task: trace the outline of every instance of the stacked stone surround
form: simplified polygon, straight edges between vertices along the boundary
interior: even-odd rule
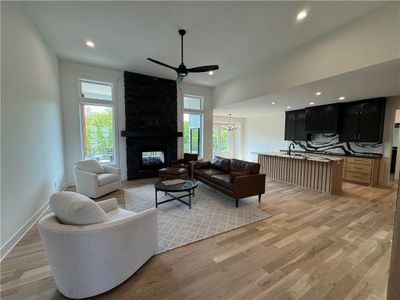
[[[165,165],[169,165],[170,161],[177,158],[177,91],[175,81],[129,72],[124,72],[126,131],[121,134],[126,137],[127,165],[127,176],[128,180],[142,178],[156,177],[158,174],[158,169],[144,169],[141,165],[141,156],[143,151],[163,151],[165,154]]]

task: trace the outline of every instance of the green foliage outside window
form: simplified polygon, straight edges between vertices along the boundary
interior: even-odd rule
[[[95,110],[94,106],[90,106],[86,105],[85,108],[85,126],[86,130],[85,143],[85,158],[92,158],[97,159],[103,161],[114,161],[114,152],[113,129],[113,112],[111,107],[101,107],[101,109],[97,108]]]

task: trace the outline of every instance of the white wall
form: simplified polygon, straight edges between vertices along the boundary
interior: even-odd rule
[[[184,83],[179,86],[177,91],[178,95],[178,131],[183,131],[183,95],[187,94],[199,96],[203,97],[204,105],[204,117],[203,121],[204,125],[203,134],[203,147],[204,155],[203,159],[210,160],[212,156],[212,140],[213,120],[212,97],[211,88],[207,87],[189,84]],[[183,149],[182,138],[178,138],[178,157],[183,157]]]
[[[313,40],[298,48],[277,58],[271,63],[261,66],[257,69],[229,81],[220,84],[213,89],[214,108],[238,102],[323,79],[395,59],[400,58],[400,20],[398,16],[400,6],[399,2],[391,2],[341,27]]]
[[[116,100],[116,136],[117,156],[115,165],[121,167],[122,179],[126,179],[126,151],[125,138],[121,138],[120,132],[125,129],[125,108],[124,93],[123,72],[82,64],[66,61],[61,61],[60,65],[61,79],[61,90],[64,121],[65,151],[65,168],[67,184],[72,186],[74,182],[72,169],[74,162],[82,159],[80,121],[79,78],[109,82],[113,83],[116,88],[114,89]]]
[[[1,161],[1,257],[5,255],[46,209],[49,196],[63,187],[64,183],[64,163],[59,75],[59,62],[53,51],[49,48],[23,8],[16,2],[1,2],[1,23],[2,31],[1,42],[2,46],[1,59],[2,63],[1,70],[1,107]]]
[[[283,111],[282,113],[272,114],[264,116],[249,118],[245,119],[244,142],[245,160],[253,161],[257,161],[257,155],[251,152],[276,152],[282,149],[286,149],[288,145],[288,142],[284,141],[285,117],[285,113]]]

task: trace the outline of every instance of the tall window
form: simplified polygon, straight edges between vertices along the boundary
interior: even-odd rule
[[[225,157],[229,157],[230,153],[229,152],[229,136],[228,132],[224,129],[222,128],[222,124],[220,124],[214,123],[213,134],[213,155]]]
[[[115,138],[113,85],[110,83],[98,82],[86,80],[79,80],[80,92],[81,129],[82,145],[83,159],[95,159],[102,163],[114,163],[116,155]]]
[[[203,98],[198,96],[184,95],[184,114],[183,119],[184,123],[183,126],[184,134],[183,138],[184,142],[184,152],[197,154],[201,157],[203,153]]]

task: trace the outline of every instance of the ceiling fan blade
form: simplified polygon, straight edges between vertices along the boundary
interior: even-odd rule
[[[200,66],[192,68],[187,69],[188,72],[194,73],[205,72],[217,70],[219,69],[219,66],[217,65],[207,65],[205,66]]]
[[[177,71],[177,68],[171,66],[156,60],[149,58],[147,58],[148,60],[152,62],[160,65],[174,70]]]
[[[176,80],[176,84],[178,85],[183,81],[184,77],[180,76],[178,76]]]

